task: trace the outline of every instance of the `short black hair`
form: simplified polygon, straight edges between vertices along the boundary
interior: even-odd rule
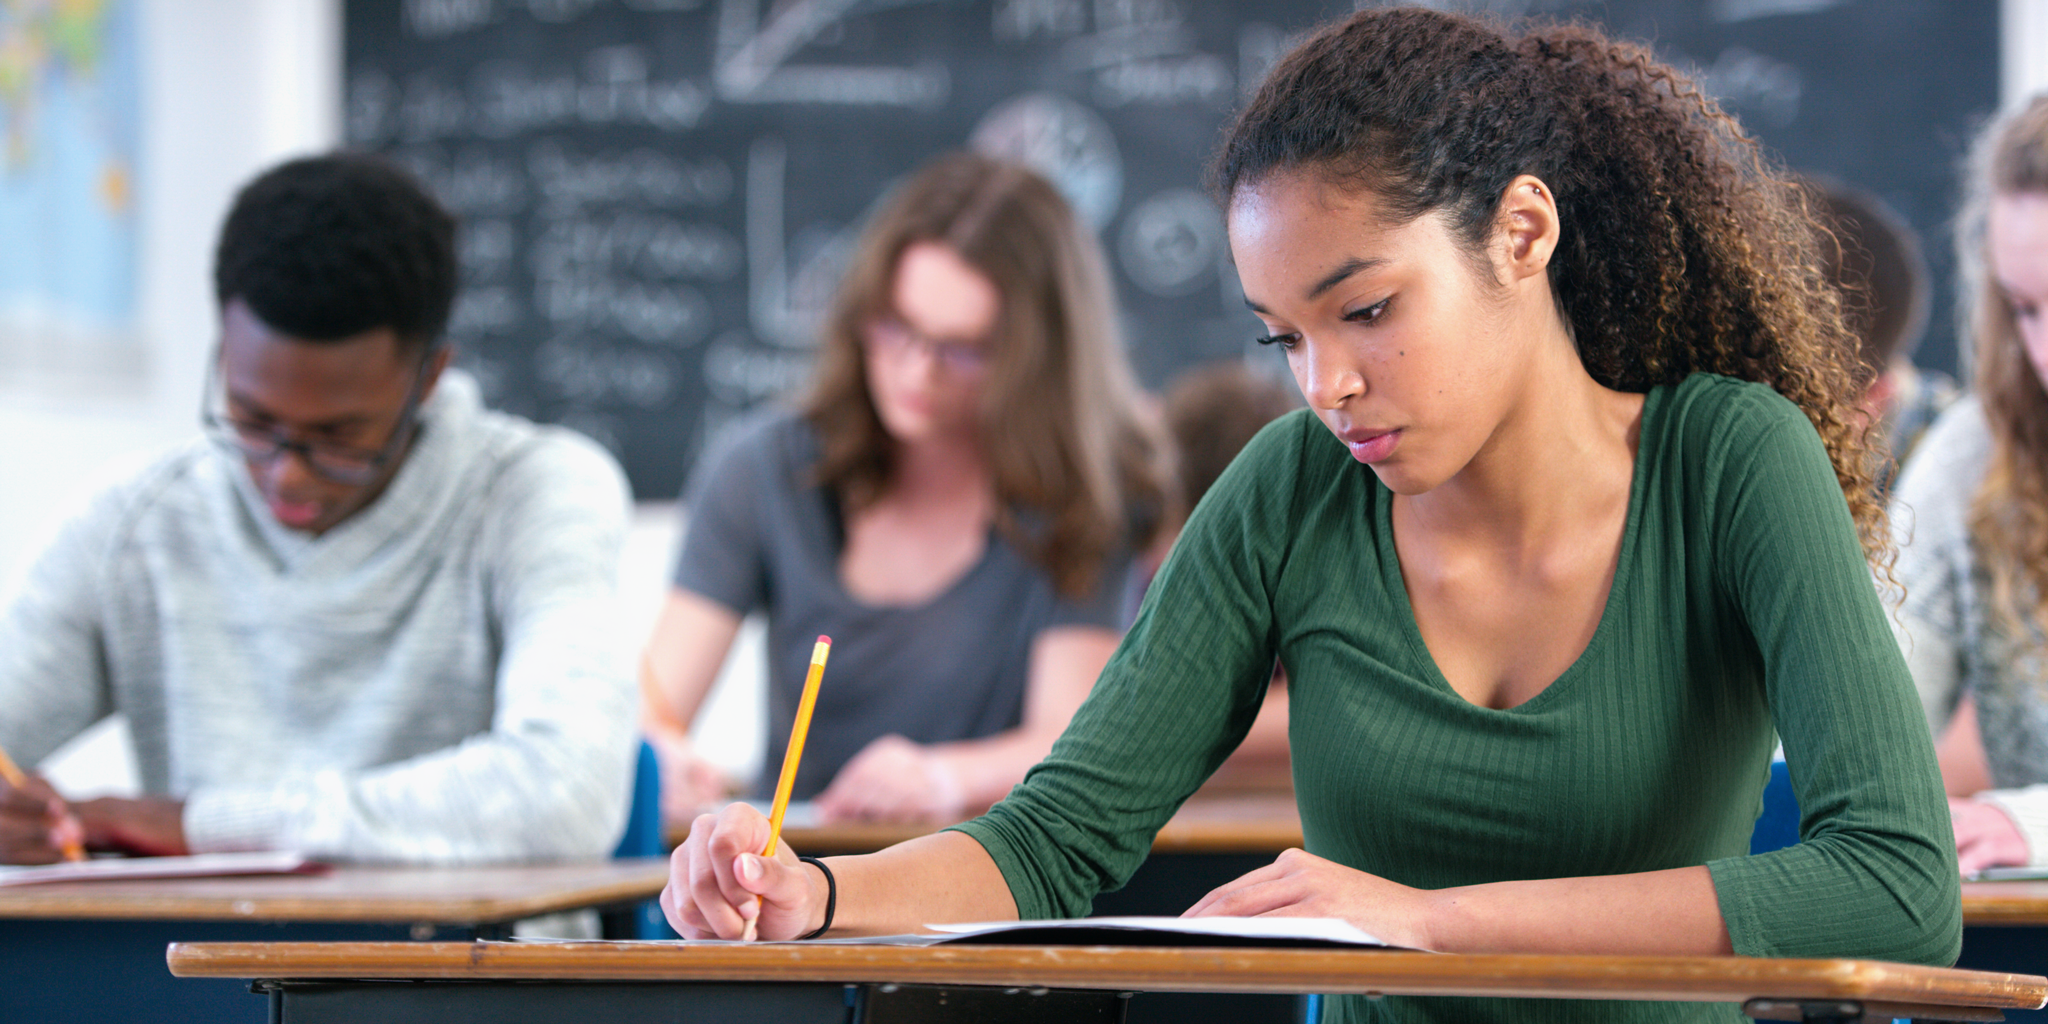
[[[239,297],[264,324],[283,334],[313,342],[336,341],[384,327],[395,331],[402,352],[421,352],[437,343],[448,320],[457,287],[455,220],[413,177],[385,160],[365,154],[341,152],[289,161],[264,173],[241,189],[223,226],[216,252],[214,275],[216,298],[222,307]]]
[[[1858,358],[1871,375],[1882,373],[1902,358],[1909,358],[1920,341],[1929,319],[1931,276],[1916,232],[1895,209],[1871,191],[1823,176],[1810,178],[1821,221],[1836,236],[1820,245],[1821,266],[1831,282],[1844,292],[1844,317],[1858,336]]]

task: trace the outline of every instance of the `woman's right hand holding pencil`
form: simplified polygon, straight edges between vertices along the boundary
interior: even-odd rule
[[[13,780],[0,778],[0,863],[19,864],[44,864],[66,859],[74,859],[84,840],[84,827],[69,806],[44,779],[32,776],[20,776]]]
[[[687,840],[672,853],[670,879],[659,900],[670,925],[685,938],[739,939],[748,936],[751,922],[753,937],[765,940],[788,940],[814,932],[823,922],[828,891],[822,872],[801,862],[787,844],[780,844],[772,857],[761,856],[771,834],[770,820],[749,804],[735,803],[716,815],[702,814],[694,820]]]

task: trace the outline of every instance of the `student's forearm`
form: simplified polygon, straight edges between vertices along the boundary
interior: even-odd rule
[[[827,858],[837,885],[837,904],[830,936],[848,936],[914,933],[933,923],[1016,919],[1018,910],[1001,873],[982,845],[961,832],[943,832],[908,841],[870,855]],[[813,929],[823,921],[821,907],[814,912]]]
[[[671,590],[639,664],[642,717],[647,728],[685,738],[740,629],[742,617],[713,601],[685,590]]]
[[[1708,868],[1698,866],[1634,874],[1499,882],[1424,892],[1424,928],[1428,948],[1446,952],[1596,953],[1662,955],[1726,955],[1733,951]]]
[[[1002,799],[1023,777],[1026,772],[1049,753],[1059,733],[1021,727],[981,739],[936,745],[930,751],[961,789],[963,806],[973,809],[985,808]]]

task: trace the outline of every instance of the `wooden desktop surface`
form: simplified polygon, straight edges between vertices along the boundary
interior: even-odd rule
[[[181,943],[170,946],[166,959],[176,976],[298,980],[328,979],[803,982],[1010,986],[1103,990],[1439,995],[1743,1002],[1752,998],[1843,1000],[1910,1008],[1943,1007],[2036,1008],[2048,1001],[2048,978],[1865,961],[1700,957],[1453,955],[1383,950],[957,945],[923,947],[805,943],[750,944],[478,943]]]
[[[1303,843],[1300,821],[1291,790],[1203,791],[1190,798],[1154,839],[1153,853],[1228,854],[1274,854]],[[802,854],[820,856],[870,853],[938,830],[944,826],[884,824],[851,822],[803,827],[784,826],[783,841]],[[669,844],[677,845],[687,836],[688,824],[670,830]]]
[[[1965,924],[1972,926],[2048,926],[2048,880],[2014,880],[2016,881],[1966,882],[1962,884],[1962,907]]]
[[[425,868],[417,867],[339,866],[324,874],[73,882],[0,888],[0,918],[122,919],[396,923],[463,925],[500,922],[562,911],[644,900],[657,895],[668,878],[666,857],[569,864]]]

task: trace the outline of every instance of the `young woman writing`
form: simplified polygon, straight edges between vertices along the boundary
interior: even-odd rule
[[[1310,405],[1258,436],[1192,517],[1119,651],[1049,757],[990,814],[950,831],[819,868],[757,855],[766,826],[743,807],[700,819],[675,857],[664,907],[684,934],[735,936],[749,914],[768,938],[816,930],[836,885],[835,933],[898,931],[944,920],[1075,915],[1137,867],[1155,831],[1248,729],[1276,652],[1290,678],[1291,750],[1307,848],[1214,891],[1191,914],[1339,916],[1394,943],[1438,950],[1852,956],[1952,963],[1961,937],[1958,878],[1932,746],[1869,575],[1887,534],[1856,425],[1854,349],[1813,257],[1814,227],[1795,187],[1764,169],[1754,145],[1680,74],[1580,27],[1514,35],[1432,10],[1370,10],[1318,33],[1279,64],[1230,132],[1215,174],[1245,295]],[[1740,1020],[1736,1007],[1360,998],[1332,1001],[1344,1020]],[[1805,815],[1801,844],[1760,857],[1745,856],[1775,735],[1782,737]]]
[[[1164,503],[1158,444],[1139,420],[1120,342],[1112,287],[1092,237],[1046,180],[1020,167],[965,153],[934,160],[889,198],[863,232],[823,332],[816,380],[799,411],[780,411],[743,426],[703,460],[685,504],[689,519],[672,591],[646,652],[644,718],[664,766],[664,800],[674,816],[725,794],[688,745],[688,728],[748,611],[768,612],[771,750],[789,734],[813,637],[831,634],[835,649],[794,793],[831,817],[949,822],[989,806],[1043,756],[1090,688],[1119,638],[1134,552],[1160,523]]]

